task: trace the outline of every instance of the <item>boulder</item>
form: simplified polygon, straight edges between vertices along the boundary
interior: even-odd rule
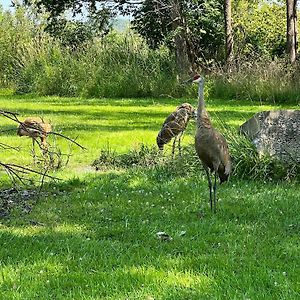
[[[244,134],[252,141],[260,155],[268,154],[269,155],[277,158],[285,162],[300,162],[300,110],[278,110],[276,111],[265,111],[257,113],[250,119],[240,126],[240,132]]]

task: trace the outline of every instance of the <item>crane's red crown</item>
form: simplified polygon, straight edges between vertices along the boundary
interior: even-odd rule
[[[196,74],[195,76],[194,74],[193,81],[198,80],[201,76],[198,74]]]

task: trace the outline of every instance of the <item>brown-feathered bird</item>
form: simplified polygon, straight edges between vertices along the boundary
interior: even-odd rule
[[[18,127],[17,134],[20,136],[27,136],[32,138],[33,142],[33,147],[37,138],[41,138],[41,145],[44,151],[48,150],[47,149],[47,144],[46,140],[47,136],[51,131],[52,129],[51,124],[47,123],[44,122],[41,118],[35,117],[29,117],[25,119],[25,121],[20,123]]]
[[[228,181],[231,171],[231,159],[229,153],[228,145],[225,139],[212,125],[208,114],[205,108],[204,97],[204,78],[199,75],[194,75],[193,82],[199,84],[198,93],[199,99],[197,113],[197,129],[195,137],[195,149],[203,165],[207,175],[208,182],[210,193],[210,202],[211,210],[216,211],[216,192],[217,186],[216,181],[218,176],[220,180],[220,183]],[[211,177],[214,173],[214,183],[213,186]]]
[[[178,139],[178,145],[180,156],[181,154],[181,148],[180,141],[181,143],[181,138],[187,126],[190,119],[195,116],[195,110],[191,104],[187,103],[183,103],[177,107],[175,111],[168,116],[164,122],[160,131],[157,137],[157,143],[158,147],[162,152],[164,145],[171,141],[172,138],[174,138],[172,149],[172,157],[174,156],[176,140]]]

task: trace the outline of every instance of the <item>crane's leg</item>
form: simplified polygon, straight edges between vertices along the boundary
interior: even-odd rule
[[[43,156],[45,156],[47,154],[48,150],[48,146],[45,138],[43,137],[41,137],[41,141],[40,148],[41,146]]]
[[[183,132],[181,132],[180,134],[179,132],[178,139],[178,145],[179,155],[182,156],[181,141],[182,135],[183,137]]]
[[[34,165],[36,165],[36,161],[35,148],[35,138],[32,138],[32,151],[33,161]]]
[[[217,183],[217,174],[218,173],[214,172],[214,183],[213,187],[214,197],[214,213],[216,213],[216,199]]]
[[[172,159],[174,159],[175,149],[176,144],[177,136],[175,136],[172,147]]]
[[[213,205],[212,198],[212,183],[209,169],[206,166],[205,169],[207,177],[208,183],[210,194],[210,206],[212,212],[213,208],[212,203]]]

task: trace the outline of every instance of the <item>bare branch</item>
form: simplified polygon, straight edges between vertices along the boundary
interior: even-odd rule
[[[18,151],[21,149],[18,147],[14,147],[7,144],[3,143],[0,142],[0,148],[5,149],[3,150],[8,150],[9,149]]]
[[[68,137],[60,133],[54,132],[50,131],[52,132],[47,133],[50,134],[51,134],[59,136],[64,138],[70,141],[80,147],[80,148],[84,150],[88,149],[86,148],[75,141],[75,140]]]
[[[22,166],[16,164],[12,164],[8,163],[8,164],[0,162],[0,167],[2,167],[9,175],[13,180],[15,182],[16,182],[15,178],[17,178],[21,183],[25,184],[25,181],[30,179],[25,178],[21,175],[36,174],[41,175],[44,182],[44,178],[47,178],[55,180],[59,180],[61,179],[47,174],[46,175],[47,169],[46,172],[41,172]]]

